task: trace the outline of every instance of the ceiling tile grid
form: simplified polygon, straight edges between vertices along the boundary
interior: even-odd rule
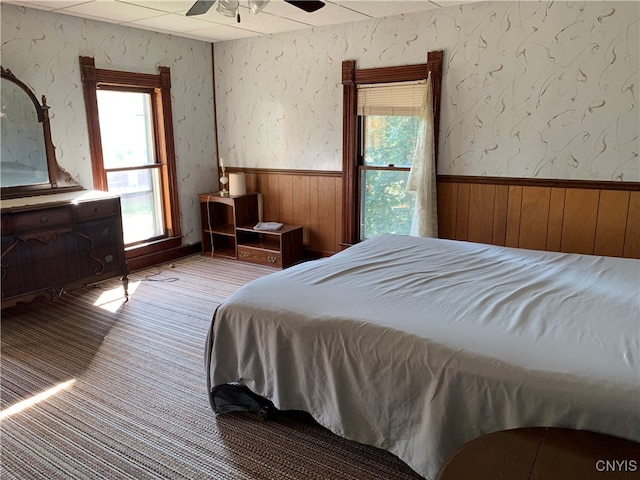
[[[325,6],[310,14],[281,0],[270,0],[264,9],[256,14],[250,12],[248,0],[240,0],[238,10],[240,22],[234,17],[223,16],[216,9],[218,1],[205,14],[187,17],[186,13],[196,0],[0,0],[5,3],[43,10],[165,33],[210,42],[225,41],[310,28],[398,15],[469,2],[444,0],[388,0],[384,1],[368,0],[325,0]]]

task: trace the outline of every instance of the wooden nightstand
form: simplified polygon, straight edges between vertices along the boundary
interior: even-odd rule
[[[206,256],[221,256],[281,268],[285,268],[303,260],[303,227],[285,224],[280,230],[274,231],[253,230],[258,220],[258,193],[253,193],[237,196],[223,196],[218,193],[199,194],[202,232],[202,254]]]
[[[299,262],[303,260],[303,227],[284,224],[282,228],[276,231],[253,230],[254,224],[247,224],[236,227],[237,241],[237,258],[244,261],[284,268]]]

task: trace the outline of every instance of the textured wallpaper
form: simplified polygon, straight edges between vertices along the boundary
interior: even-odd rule
[[[1,4],[2,64],[33,89],[37,96],[46,95],[50,108],[52,136],[59,164],[86,188],[92,188],[92,174],[83,93],[78,60],[79,55],[95,57],[96,68],[120,70],[157,74],[159,66],[170,66],[173,117],[181,217],[185,245],[200,240],[200,217],[197,193],[211,191],[216,185],[214,118],[210,44],[148,31],[129,28],[48,12]]]
[[[342,140],[342,106],[341,61],[355,58],[359,69],[424,62],[427,50],[444,50],[444,64],[438,170],[441,174],[640,181],[640,129],[638,101],[640,82],[640,2],[577,2],[552,1],[546,2],[481,2],[406,15],[215,44],[215,74],[220,155],[232,166],[328,170],[341,170]]]

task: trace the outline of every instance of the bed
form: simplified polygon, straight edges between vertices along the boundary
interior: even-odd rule
[[[221,384],[238,383],[272,402],[278,409],[308,411],[318,422],[340,436],[391,451],[426,479],[433,479],[444,460],[465,442],[487,433],[516,427],[553,426],[589,430],[640,441],[640,260],[515,249],[467,242],[388,235],[369,239],[331,257],[304,263],[249,283],[224,301],[214,314],[206,344],[205,358],[210,396]]]

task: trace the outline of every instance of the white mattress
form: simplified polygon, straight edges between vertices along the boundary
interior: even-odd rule
[[[207,346],[209,380],[213,386],[238,381],[283,409],[300,409],[311,413],[317,421],[339,435],[391,451],[426,478],[432,480],[447,456],[467,441],[492,431],[525,426],[555,426],[591,430],[640,441],[640,261],[635,260],[523,250],[444,240],[396,236],[385,236],[367,240],[327,259],[305,263],[252,282],[228,298],[216,311]]]

